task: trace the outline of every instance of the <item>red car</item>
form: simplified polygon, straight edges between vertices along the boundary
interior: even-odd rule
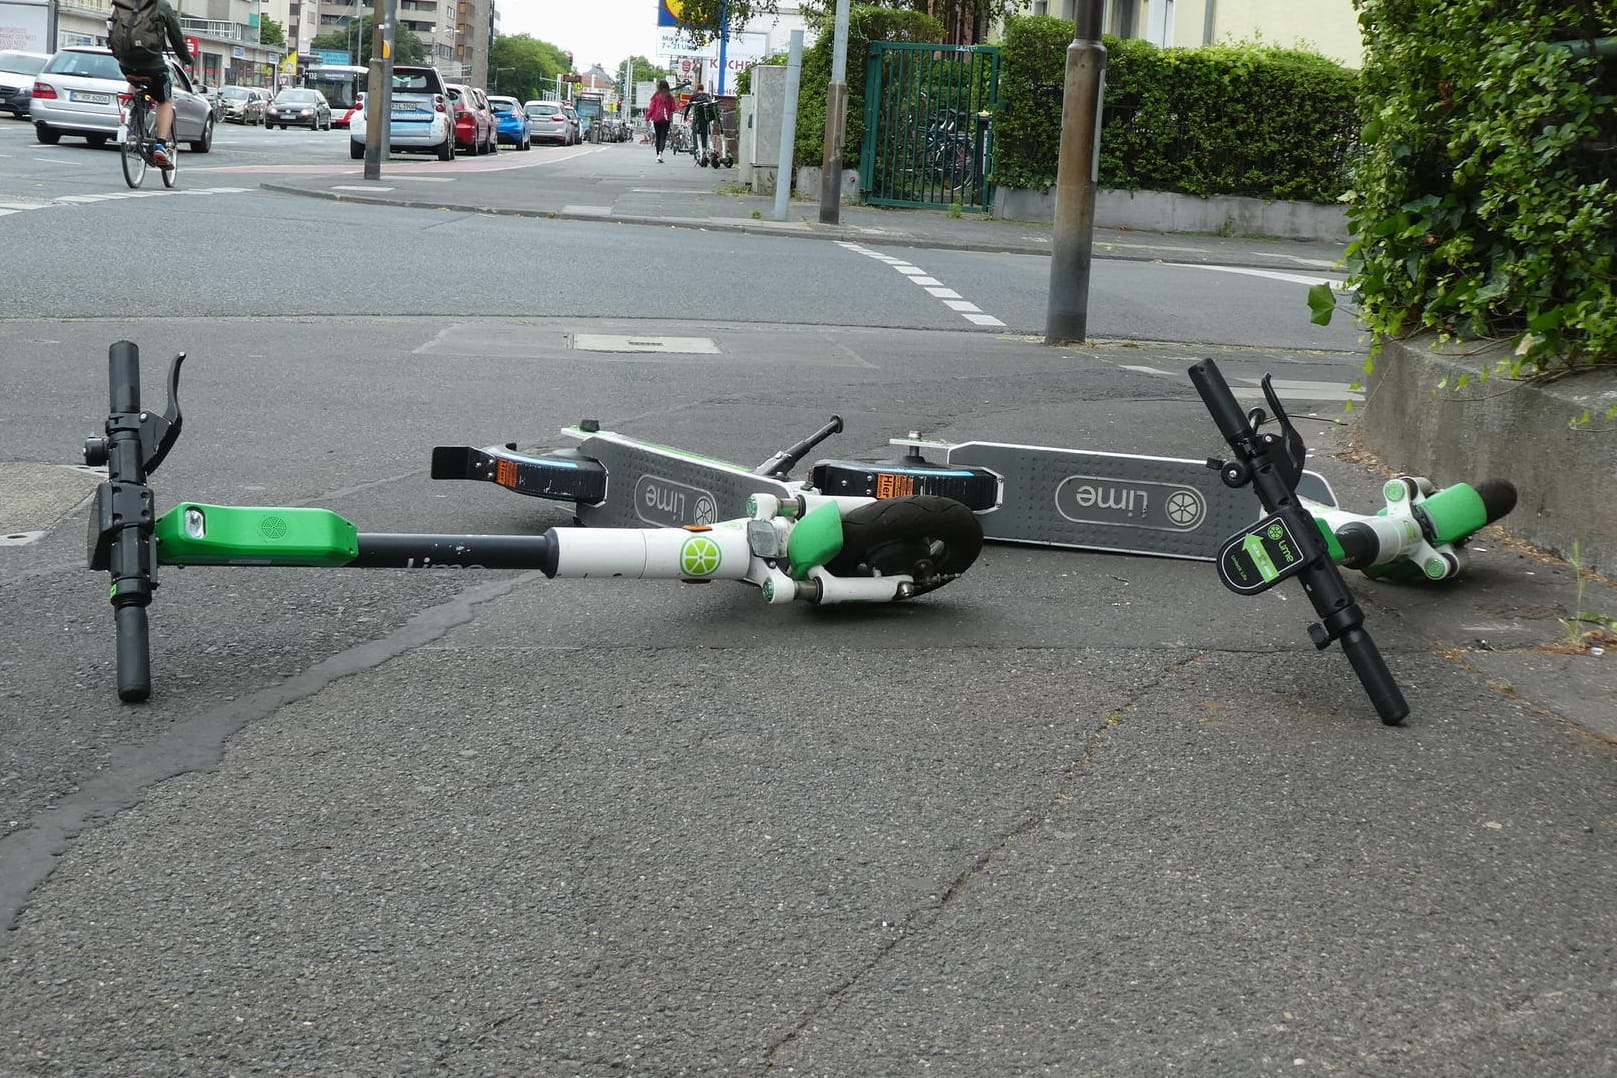
[[[448,84],[446,88],[452,103],[457,150],[478,155],[497,152],[498,132],[497,121],[482,89],[461,84]]]

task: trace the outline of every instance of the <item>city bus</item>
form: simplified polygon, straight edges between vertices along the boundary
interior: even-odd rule
[[[311,65],[304,70],[302,83],[305,87],[320,91],[326,98],[331,108],[333,127],[348,128],[358,95],[366,90],[368,78],[368,68],[363,66],[339,65]]]

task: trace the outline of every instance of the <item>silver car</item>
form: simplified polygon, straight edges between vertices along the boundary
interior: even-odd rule
[[[0,110],[9,110],[19,120],[27,117],[32,85],[40,69],[49,58],[48,54],[35,53],[12,50],[0,50]]]
[[[119,94],[126,91],[128,83],[108,48],[73,46],[56,52],[35,79],[30,106],[30,117],[34,122],[39,142],[49,145],[57,144],[63,135],[83,136],[93,146],[101,146],[116,136],[120,120]],[[210,102],[195,90],[183,68],[171,58],[166,58],[171,77],[175,117],[174,140],[187,143],[194,153],[207,153],[211,148],[214,132],[214,119]]]

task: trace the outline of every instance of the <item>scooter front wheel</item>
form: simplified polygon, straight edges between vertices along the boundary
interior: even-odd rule
[[[961,502],[935,494],[877,500],[852,511],[843,518],[843,545],[840,553],[825,566],[830,573],[841,576],[879,576],[908,575],[914,579],[916,595],[941,587],[968,569],[980,552],[984,538],[978,517]]]

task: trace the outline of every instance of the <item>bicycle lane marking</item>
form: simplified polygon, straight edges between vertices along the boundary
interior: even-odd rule
[[[982,311],[980,307],[963,298],[959,293],[928,274],[910,261],[881,253],[850,241],[837,241],[838,246],[887,264],[903,276],[967,320],[978,326],[1005,327],[1006,323]]]

